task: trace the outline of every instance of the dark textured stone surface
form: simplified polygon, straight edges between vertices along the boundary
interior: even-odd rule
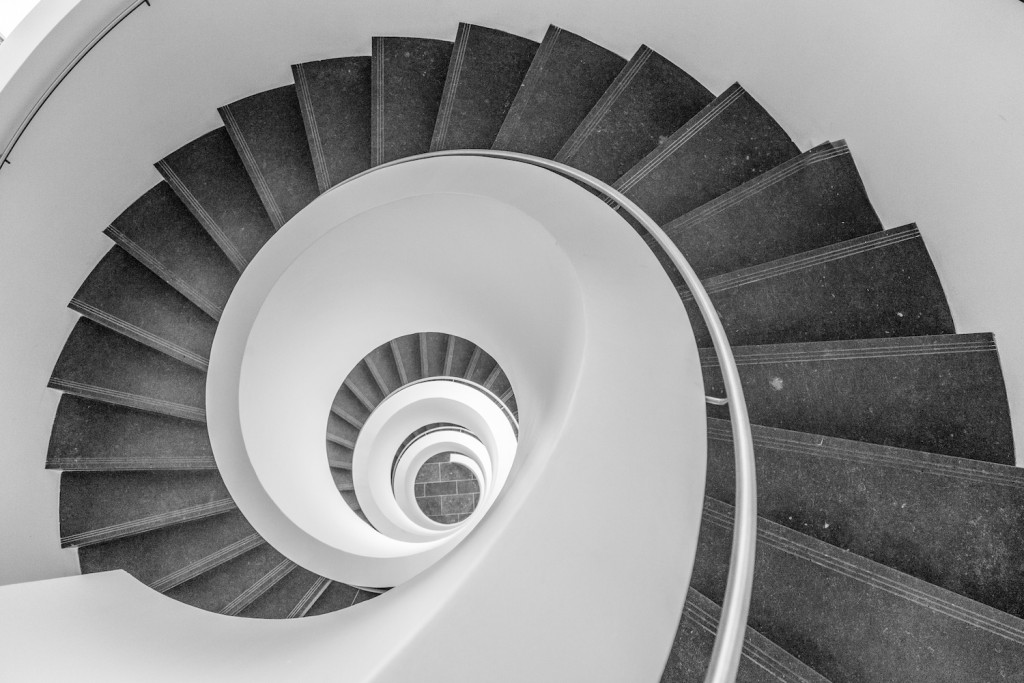
[[[446,374],[456,377],[463,377],[465,372],[468,367],[474,351],[477,346],[470,341],[453,335],[454,343],[454,347],[451,353],[451,364]]]
[[[767,519],[1019,617],[1024,617],[1024,542],[1024,470],[1014,467],[757,426],[752,426],[758,474],[758,513]],[[709,422],[709,459],[707,495],[730,504],[734,502],[734,458],[730,423],[712,418]]]
[[[360,427],[364,423],[370,413],[370,409],[357,395],[349,386],[342,386],[336,395],[332,407],[333,411],[351,424],[353,418],[357,421]]]
[[[341,445],[350,448],[354,444],[359,432],[359,428],[332,411],[328,416],[327,439]]]
[[[496,366],[496,361],[483,349],[478,347],[479,353],[475,353],[469,364],[465,378],[478,384],[483,385]]]
[[[608,183],[614,182],[659,144],[714,99],[713,95],[693,78],[646,46],[641,46],[555,156],[555,160],[576,167]]]
[[[443,375],[448,346],[448,335],[443,333],[429,332],[421,336],[422,350],[426,351],[425,355],[421,353],[421,362],[425,362],[425,376],[435,377]]]
[[[393,354],[395,358],[396,366],[401,368],[400,372],[404,377],[403,383],[411,382],[423,378],[419,334],[410,334],[395,339],[392,343]]]
[[[394,356],[389,343],[385,343],[370,352],[364,360],[368,368],[385,395],[389,394],[402,386],[402,381],[396,365]]]
[[[177,197],[167,183],[161,182],[137,200],[116,219],[105,231],[109,237],[163,280],[211,316],[218,319],[238,277],[238,271],[187,208]]]
[[[275,231],[225,128],[219,128],[187,144],[156,164],[157,168],[177,195],[236,267],[241,271]]]
[[[744,345],[946,334],[956,332],[940,281],[916,225],[875,233],[707,280],[703,283],[712,300],[732,345]],[[698,346],[711,346],[712,341],[698,309],[685,286],[680,292],[694,328]]]
[[[331,468],[330,472],[334,481],[335,485],[339,491],[347,491],[354,490],[352,471],[348,470],[336,468]]]
[[[452,42],[430,39],[395,37],[374,37],[372,41],[371,118],[371,165],[375,166],[400,158],[429,151],[452,50]]]
[[[538,43],[509,33],[485,27],[461,23],[457,33],[430,146],[431,151],[453,149],[490,148],[519,89],[538,47]]]
[[[449,454],[440,454],[431,458],[422,465],[417,473],[416,480],[415,495],[417,503],[424,514],[433,520],[445,524],[451,524],[461,521],[474,511],[478,503],[479,495],[479,484],[469,469],[459,464],[451,463]]]
[[[830,679],[838,681],[916,682],[1017,681],[1024,666],[1024,621],[761,518],[749,625]],[[707,498],[692,586],[719,604],[723,595],[732,531],[733,508]]]
[[[1014,464],[1013,443],[1007,399],[995,343],[991,334],[967,334],[742,347],[733,348],[751,421],[761,425],[1006,464]],[[701,349],[706,394],[723,396],[722,380],[717,358],[711,349]],[[708,406],[710,416],[727,418],[728,408]]]
[[[48,386],[84,397],[194,420],[205,420],[205,373],[175,360],[161,353],[83,318],[74,327],[61,353]]]
[[[353,457],[353,449],[340,445],[331,441],[327,441],[326,445],[328,461],[332,468],[351,469]]]
[[[374,595],[339,582],[332,581],[331,583],[307,613],[307,616],[315,616],[335,611],[349,607]]]
[[[547,158],[553,158],[565,142],[604,93],[626,64],[625,59],[573,33],[551,25],[540,45],[492,146],[493,148],[530,154]]]
[[[168,591],[167,596],[193,606],[210,611],[233,615],[239,613],[284,578],[296,567],[269,545],[264,544],[212,569],[207,572]]]
[[[346,377],[345,383],[349,385],[354,394],[358,394],[360,403],[367,403],[374,408],[378,405],[385,395],[366,363],[360,361]]]
[[[86,545],[103,542],[227,511],[235,508],[217,471],[157,471],[153,472],[65,472],[61,474],[60,527],[62,547]]]
[[[720,619],[721,608],[712,601],[691,588],[688,592],[684,610],[672,649],[661,680],[662,683],[701,683],[704,679],[711,656]],[[760,634],[748,627],[746,631],[742,655],[736,679],[739,683],[828,683],[826,679]]]
[[[252,95],[223,107],[219,111],[242,162],[274,226],[278,228],[318,196],[319,192],[297,94],[294,85],[288,85]]]
[[[678,130],[674,132],[614,183],[615,187],[637,204],[657,223],[663,224],[706,203],[745,182],[796,156],[800,152],[775,120],[740,86],[734,84]]]
[[[840,142],[821,145],[790,160],[666,224],[665,231],[682,252],[699,277],[708,278],[880,231],[883,227],[872,207],[847,146]]]
[[[178,524],[101,544],[80,548],[78,552],[82,574],[119,569],[124,569],[142,582],[160,591],[168,590],[263,543],[239,511],[233,510],[225,513],[182,524]]]
[[[296,567],[272,587],[238,614],[242,617],[272,619],[303,617],[312,604],[311,600],[318,596],[319,592],[325,589],[328,580],[300,567]]]
[[[97,264],[71,300],[69,307],[95,322],[201,370],[206,370],[217,322],[119,247],[115,245]]]
[[[54,421],[47,456],[47,468],[73,470],[215,469],[216,465],[205,425],[201,423],[91,400],[66,394],[61,397]]]
[[[305,126],[307,140],[319,188],[323,192],[342,181],[367,169],[370,162],[370,135],[371,57],[347,57],[299,64],[292,67],[297,92]]]

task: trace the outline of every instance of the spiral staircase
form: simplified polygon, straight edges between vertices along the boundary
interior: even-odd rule
[[[663,227],[702,279],[733,345],[751,419],[758,466],[758,545],[753,597],[738,681],[1011,681],[1024,676],[1024,543],[1024,474],[1015,466],[1010,416],[993,335],[957,333],[938,277],[915,225],[882,227],[844,141],[825,142],[802,152],[760,104],[737,83],[716,96],[677,66],[644,45],[627,60],[570,31],[552,26],[539,44],[492,28],[460,23],[453,42],[405,37],[374,37],[371,54],[293,65],[294,84],[253,94],[219,109],[223,125],[154,162],[164,180],[138,198],[104,231],[113,244],[68,305],[80,315],[48,383],[62,395],[52,431],[46,466],[60,471],[61,546],[77,548],[83,574],[123,568],[144,585],[188,605],[230,616],[278,619],[309,617],[351,607],[390,587],[346,585],[298,566],[267,542],[242,515],[221,479],[206,427],[206,372],[221,315],[243,270],[291,218],[337,185],[388,162],[444,150],[494,149],[548,158],[588,173],[624,194]],[[350,371],[327,418],[326,457],[340,495],[360,515],[351,459],[364,422],[388,395],[424,378],[457,377],[491,391],[515,415],[519,409],[511,379],[485,350],[455,335],[425,331],[379,346]],[[708,408],[708,477],[696,564],[663,681],[702,680],[710,656],[728,572],[734,498],[733,439],[726,406]],[[721,373],[708,330],[679,274],[653,238],[634,226],[676,288],[694,329],[708,397],[724,395]]]

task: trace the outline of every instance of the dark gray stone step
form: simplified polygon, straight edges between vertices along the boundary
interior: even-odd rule
[[[83,574],[119,569],[123,569],[143,583],[160,592],[165,592],[266,542],[252,528],[237,509],[225,513],[100,544],[79,548],[78,555]]]
[[[608,183],[614,182],[714,99],[709,91],[682,70],[646,46],[641,46],[555,156],[555,160],[580,169]]]
[[[511,396],[512,389],[508,378],[501,367],[496,365],[497,372],[493,381],[489,384],[484,385],[501,400],[505,396],[505,400]]]
[[[306,132],[306,136],[320,192],[324,192],[339,183],[369,168],[370,158],[371,57],[347,57],[297,64],[292,68]]]
[[[299,618],[305,615],[330,584],[330,580],[308,571],[300,567],[296,567],[261,596],[238,614],[242,617],[270,619]]]
[[[309,617],[332,612],[349,607],[374,597],[376,594],[335,581],[331,581],[329,585],[305,614]]]
[[[667,138],[617,180],[613,186],[637,204],[658,224],[663,224],[692,210],[796,156],[800,152],[782,128],[739,84],[732,86]]]
[[[332,441],[327,441],[326,444],[328,460],[330,467],[341,469],[352,469],[353,449],[339,444]]]
[[[403,383],[395,362],[394,355],[388,342],[377,347],[366,356],[364,361],[368,369],[385,396],[401,387]]]
[[[336,444],[351,449],[355,442],[362,424],[353,416],[344,417],[338,414],[338,410],[332,407],[332,412],[328,417],[327,438]]]
[[[758,513],[767,519],[1016,616],[1024,617],[1024,543],[1024,470],[1015,467],[758,426],[752,427],[758,474]],[[730,504],[734,502],[734,456],[730,422],[711,418],[708,422],[709,452],[707,495]]]
[[[355,511],[360,511],[361,508],[359,504],[358,500],[354,491],[349,491],[340,491],[342,497],[348,506]]]
[[[973,459],[1013,465],[1014,452],[1008,405],[995,342],[991,334],[962,334],[899,338],[733,347],[751,421],[761,425]],[[712,349],[700,350],[706,393],[715,396],[724,396],[719,362]],[[727,418],[728,407],[707,407],[712,417]]]
[[[625,66],[626,60],[610,51],[559,27],[550,26],[534,57],[493,144],[493,148],[553,158]]]
[[[916,226],[911,225],[868,235],[706,280],[703,284],[712,300],[732,345],[748,345],[945,334],[956,332],[940,281]],[[684,286],[679,292],[693,323],[698,346],[712,346],[710,336],[689,290]]]
[[[703,683],[711,656],[720,621],[721,608],[708,598],[691,588],[688,592],[680,623],[668,662],[661,679],[661,683]],[[748,626],[745,636],[742,655],[736,679],[739,683],[829,683],[825,678]]]
[[[482,349],[478,347],[478,352],[474,352],[474,354],[470,361],[465,378],[480,385],[485,385],[489,378],[493,379],[492,374],[497,366],[495,359]]]
[[[78,396],[197,421],[205,421],[205,373],[82,317],[73,329],[56,364],[48,386]]]
[[[372,42],[371,117],[371,166],[376,166],[396,159],[429,151],[452,50],[452,42],[431,39],[396,37],[373,37]]]
[[[344,382],[352,394],[356,396],[360,403],[371,410],[377,406],[386,394],[382,390],[366,363],[360,361],[349,373]]]
[[[1017,679],[1024,668],[1024,621],[974,601],[763,519],[759,519],[755,575],[748,625],[828,678],[839,681],[916,682],[1008,681]],[[719,604],[722,599],[729,560],[734,511],[730,505],[707,498],[692,583],[693,587]]]
[[[155,165],[176,194],[238,270],[242,270],[275,231],[226,130],[219,128],[185,145]]]
[[[89,319],[196,368],[205,371],[208,366],[210,351],[217,325],[216,321],[119,247],[115,245],[93,269],[70,302],[68,307]]]
[[[353,476],[351,470],[331,468],[330,471],[335,484],[339,491],[354,491]]]
[[[664,225],[665,231],[684,255],[699,277],[708,278],[880,231],[882,226],[869,200],[848,148],[843,141],[819,146],[792,159]]]
[[[350,424],[360,427],[364,424],[375,404],[371,403],[369,399],[353,389],[351,385],[346,383],[338,391],[332,405],[332,411]]]
[[[210,611],[231,616],[237,615],[287,576],[297,566],[267,544],[263,544],[243,554],[167,591],[166,595],[181,602]]]
[[[448,346],[448,335],[441,333],[430,332],[419,334],[420,349],[421,375],[425,377],[434,377],[443,375]]]
[[[391,346],[396,366],[404,384],[423,378],[419,334],[409,334],[391,341]]]
[[[51,432],[46,467],[51,469],[112,471],[119,470],[217,469],[205,424],[116,405],[94,401],[64,393],[59,403]]]
[[[454,335],[450,335],[451,348],[446,351],[445,374],[449,376],[460,377],[464,376],[476,347],[477,346],[470,341]]]
[[[167,183],[161,182],[138,199],[104,231],[111,239],[168,284],[212,317],[218,319],[239,275],[238,271],[188,209],[178,198]]]
[[[506,32],[460,22],[454,44],[430,146],[431,151],[491,147],[538,49],[538,43]]]
[[[60,517],[61,547],[82,546],[105,542],[227,512],[236,508],[217,471],[153,471],[149,472],[65,472],[61,474]]]
[[[219,112],[229,135],[273,225],[277,228],[281,226],[319,195],[319,190],[295,86],[288,85],[252,95],[220,108]]]

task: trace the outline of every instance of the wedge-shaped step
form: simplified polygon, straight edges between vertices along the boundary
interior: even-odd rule
[[[752,428],[758,472],[758,513],[765,518],[1014,615],[1024,617],[1024,545],[1024,471],[1020,468],[758,426]],[[709,453],[707,495],[730,504],[734,501],[734,459],[730,423],[712,418],[708,421]]]
[[[708,278],[880,231],[882,226],[868,198],[846,143],[840,142],[819,146],[792,159],[664,225],[665,231],[682,252],[699,277]]]
[[[237,615],[287,576],[297,566],[267,544],[263,544],[188,581],[165,592],[169,597],[199,608],[227,615]]]
[[[217,323],[186,298],[170,287],[155,274],[116,245],[103,258],[91,272],[70,302],[69,307],[91,320],[196,368],[206,370]]]
[[[320,192],[324,192],[340,182],[369,168],[370,156],[370,89],[371,59],[367,57],[349,57],[297,64],[292,68],[306,132],[306,136]]]
[[[1014,453],[1009,410],[995,342],[991,334],[966,334],[741,347],[733,348],[751,421],[766,426],[1012,465]],[[721,373],[713,350],[700,350],[707,394],[723,396]],[[728,408],[709,406],[710,416],[727,418]]]
[[[242,617],[272,619],[303,617],[331,583],[329,579],[319,576],[300,567],[296,567],[261,596],[238,614]]]
[[[364,358],[364,362],[385,397],[389,394],[402,386],[403,382],[397,368],[394,355],[389,344],[383,344],[372,351]]]
[[[663,224],[693,210],[730,190],[796,156],[800,152],[775,120],[740,85],[733,85],[678,130],[673,133],[614,183],[615,187],[636,203],[657,223]]]
[[[434,377],[443,375],[448,348],[448,335],[440,333],[429,333],[419,334],[421,367],[421,374],[425,377]]]
[[[278,228],[318,196],[319,190],[297,95],[294,85],[287,85],[253,95],[218,109],[228,133],[273,225]]]
[[[474,352],[477,347],[470,341],[454,335],[449,335],[449,346],[446,351],[445,365],[443,369],[443,374],[448,376],[463,377]]]
[[[660,683],[701,683],[705,678],[720,620],[721,609],[714,602],[691,588],[688,592],[676,638]],[[826,679],[748,626],[746,632],[739,668],[736,679],[740,683],[829,683]]]
[[[369,416],[376,404],[372,398],[365,395],[353,383],[346,381],[336,395],[332,408],[333,412],[352,424],[356,424],[361,427]]]
[[[59,403],[51,433],[46,466],[53,469],[76,470],[108,470],[216,469],[216,465],[205,424],[64,394]]]
[[[313,605],[307,612],[307,616],[314,616],[331,612],[346,608],[374,597],[374,593],[356,588],[336,581],[331,581],[329,586],[322,593]]]
[[[706,280],[704,284],[732,344],[747,345],[944,334],[955,332],[942,286],[916,226],[912,225],[869,235]],[[710,336],[689,290],[685,286],[678,291],[690,315],[699,346],[712,346]]]
[[[219,128],[189,143],[156,164],[157,168],[174,191],[238,270],[242,270],[274,233],[274,229],[225,128]]]
[[[166,471],[162,472],[64,472],[61,477],[60,528],[62,547],[81,546],[105,542],[223,513],[236,508],[217,471]]]
[[[622,70],[626,62],[623,58],[573,33],[551,25],[540,45],[493,144],[493,148],[553,158]]]
[[[493,374],[497,368],[497,363],[488,353],[481,348],[477,347],[466,370],[465,380],[466,379],[481,385],[486,385],[489,378],[493,383],[495,376]]]
[[[349,415],[336,407],[332,407],[332,411],[328,418],[327,436],[328,440],[349,449],[353,448],[356,439],[363,423],[354,416]]]
[[[576,167],[608,183],[614,182],[715,98],[710,92],[682,70],[646,46],[641,46],[555,156],[555,160]]]
[[[175,360],[162,353],[83,318],[79,320],[66,342],[49,382],[49,387],[87,398],[197,421],[205,421],[205,373]]]
[[[344,469],[351,469],[352,465],[353,451],[351,447],[343,446],[332,441],[327,441],[326,444],[329,465],[333,468]]]
[[[371,165],[376,166],[396,159],[429,151],[452,50],[452,42],[431,39],[390,37],[376,37],[372,39],[371,120]]]
[[[423,378],[422,369],[420,338],[418,334],[409,334],[391,341],[390,344],[397,368],[403,384]]]
[[[111,239],[168,284],[212,317],[218,319],[239,275],[237,270],[184,204],[177,197],[167,183],[161,182],[137,200],[104,231]]]
[[[346,385],[363,406],[371,410],[377,406],[386,394],[365,362],[359,362],[349,373],[345,380]]]
[[[239,511],[233,510],[225,513],[108,542],[79,548],[78,553],[83,574],[119,569],[123,569],[142,582],[156,590],[164,592],[263,544],[264,540],[254,531]]]
[[[349,491],[354,490],[352,471],[344,469],[331,468],[331,473],[335,483],[336,488],[340,491]]]
[[[1010,681],[1024,671],[1024,621],[1015,617],[761,518],[758,525],[756,564],[749,625],[829,679],[847,681],[900,681],[913,682]],[[734,511],[729,505],[707,498],[692,584],[694,588],[720,604],[728,569]]]
[[[490,148],[521,85],[538,47],[536,42],[509,33],[461,22],[458,29],[430,146],[431,151],[454,149]]]

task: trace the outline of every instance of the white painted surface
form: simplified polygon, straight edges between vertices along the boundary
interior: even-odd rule
[[[0,5],[0,34],[6,37],[11,35],[13,31],[33,8],[38,4],[39,0],[4,0]]]

